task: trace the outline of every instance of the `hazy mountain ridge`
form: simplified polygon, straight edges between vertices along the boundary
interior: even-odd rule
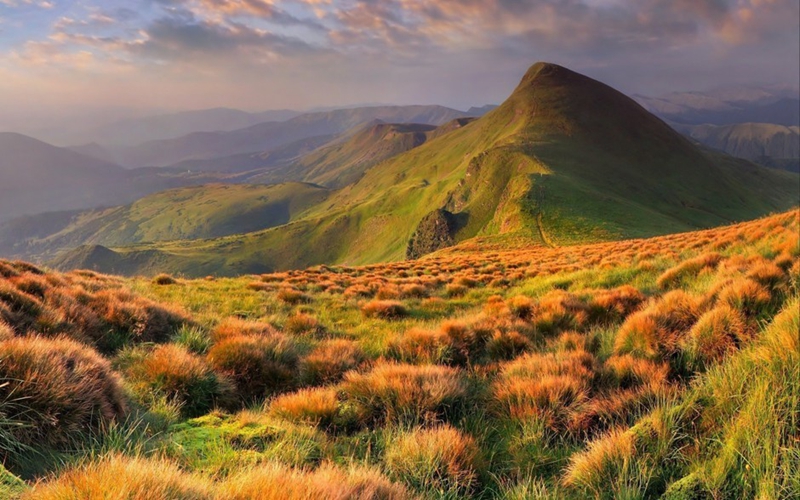
[[[190,134],[176,139],[148,142],[135,147],[122,149],[118,153],[128,165],[149,166],[167,166],[188,160],[217,158],[246,153],[258,153],[307,138],[336,134],[377,119],[393,123],[417,123],[433,125],[440,125],[454,119],[469,116],[463,112],[441,106],[385,106],[379,107],[344,109],[327,112],[305,114],[284,122],[268,122],[229,132],[203,132]]]
[[[789,165],[793,159],[795,164],[800,162],[800,127],[796,126],[787,127],[782,125],[761,123],[743,123],[734,125],[718,126],[708,124],[691,126],[675,124],[675,128],[690,137],[707,146],[717,149],[733,156],[748,159],[760,163],[785,160],[785,164]]]

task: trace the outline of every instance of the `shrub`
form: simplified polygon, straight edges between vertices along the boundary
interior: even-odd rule
[[[459,369],[436,365],[419,366],[389,363],[381,363],[374,367],[372,371],[365,373],[350,372],[346,374],[341,389],[346,403],[353,408],[360,423],[366,425],[371,423],[394,422],[417,423],[437,420],[453,416],[462,410],[470,395],[468,383]]]
[[[22,498],[34,500],[96,499],[107,498],[134,500],[210,500],[214,498],[212,487],[208,480],[200,476],[183,472],[175,465],[166,460],[159,459],[132,458],[119,455],[110,455],[71,469],[49,480],[37,484]]]
[[[290,390],[293,386],[293,378],[298,362],[299,347],[294,340],[281,334],[270,335],[239,335],[224,338],[212,346],[207,355],[209,362],[214,369],[226,375],[234,382],[238,394],[243,401],[247,402],[266,397],[274,393]]]
[[[393,319],[398,319],[408,315],[408,310],[401,302],[392,300],[374,300],[365,304],[361,307],[361,311],[364,316],[368,318],[377,318],[390,320]]]
[[[359,367],[366,359],[364,352],[355,342],[343,339],[325,340],[300,362],[300,380],[304,383],[310,385],[319,385],[338,382],[346,372]]]
[[[203,358],[188,351],[185,347],[175,344],[167,344],[158,347],[140,362],[128,367],[127,372],[141,392],[149,391],[165,395],[170,402],[179,404],[184,415],[190,417],[195,417],[206,413],[216,406],[229,404],[232,390],[228,381],[215,373]]]
[[[176,279],[171,276],[167,274],[159,274],[153,278],[152,283],[158,285],[173,285],[178,283]]]
[[[280,395],[270,402],[270,411],[279,417],[294,421],[312,424],[324,428],[332,428],[336,424],[339,411],[339,403],[336,388],[314,388],[312,389],[304,389],[297,392]]]
[[[312,471],[298,469],[272,462],[237,474],[224,481],[218,488],[218,500],[306,500],[315,499],[338,500],[406,500],[412,497],[403,486],[391,482],[376,469],[357,467],[346,469],[327,463]]]
[[[60,446],[69,444],[72,439],[84,433],[99,429],[123,415],[126,408],[119,381],[107,361],[91,348],[67,339],[47,339],[36,337],[17,337],[0,342],[0,401],[16,400],[20,404],[7,406],[5,418],[22,423],[10,431],[16,440],[25,444]]]
[[[403,435],[389,443],[385,455],[385,463],[390,475],[423,493],[440,495],[445,494],[467,497],[476,491],[479,484],[479,477],[482,465],[478,448],[473,438],[448,425],[430,429],[419,429]]]

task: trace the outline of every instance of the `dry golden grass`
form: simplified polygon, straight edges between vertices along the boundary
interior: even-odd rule
[[[715,252],[711,252],[686,260],[675,266],[669,269],[659,276],[655,283],[661,288],[666,289],[673,288],[678,285],[684,278],[697,276],[701,272],[715,269],[717,265],[722,259],[722,255]]]
[[[104,499],[115,500],[119,499],[132,500],[211,500],[216,498],[211,483],[201,476],[183,472],[175,465],[167,460],[157,459],[131,458],[120,455],[111,455],[85,465],[72,468],[51,479],[36,484],[23,498],[27,500],[95,500]]]
[[[17,441],[32,445],[44,445],[61,446],[69,444],[72,439],[87,431],[96,430],[123,416],[126,409],[126,402],[121,390],[119,378],[112,370],[109,362],[91,348],[67,339],[48,339],[30,336],[13,338],[0,342],[0,401],[19,400],[23,405],[9,405],[3,408],[5,418],[25,424],[9,428]]]
[[[203,415],[219,405],[226,406],[231,404],[233,388],[228,380],[217,374],[203,358],[188,351],[185,347],[175,344],[166,344],[157,347],[140,362],[135,363],[127,369],[127,375],[136,384],[138,391],[143,393],[152,392],[166,396],[168,400],[179,405],[183,414],[190,417]]]
[[[217,500],[312,500],[316,499],[335,500],[404,500],[413,498],[403,486],[391,482],[376,469],[361,467],[353,467],[346,469],[327,463],[312,471],[296,469],[275,463],[269,463],[237,474],[222,483],[218,488]]]
[[[300,361],[300,380],[304,383],[310,385],[319,385],[337,382],[349,371],[360,367],[367,359],[362,349],[356,342],[344,339],[330,339],[322,342],[309,354]]]
[[[269,408],[272,413],[279,417],[298,422],[307,423],[324,428],[333,428],[336,422],[339,408],[338,392],[335,387],[305,389],[292,393],[280,395],[270,402]]]
[[[390,475],[422,492],[451,494],[467,497],[477,489],[479,480],[479,472],[482,467],[479,449],[473,438],[448,425],[428,429],[418,429],[402,435],[389,443],[384,459]]]
[[[633,434],[624,430],[613,430],[601,438],[591,442],[586,450],[577,454],[572,457],[563,477],[563,482],[568,486],[580,487],[592,492],[599,498],[606,498],[610,496],[609,488],[614,484],[621,472],[632,458],[635,451],[635,440]]]
[[[738,279],[733,281],[720,290],[718,300],[731,306],[742,312],[748,318],[754,318],[758,316],[760,312],[768,306],[772,299],[772,295],[764,286],[753,280],[749,279]]]
[[[245,403],[257,400],[278,392],[284,392],[292,388],[299,357],[298,346],[293,339],[282,334],[275,333],[270,335],[235,335],[218,340],[211,348],[207,355],[208,362],[218,372],[228,377],[235,384],[237,394]]]
[[[325,334],[325,328],[315,317],[305,313],[296,312],[287,319],[284,325],[284,332],[296,335],[304,335],[319,336]]]
[[[370,371],[365,373],[351,372],[345,375],[341,388],[345,401],[355,410],[359,422],[363,425],[397,422],[419,423],[439,420],[459,411],[469,397],[469,389],[466,379],[460,370],[454,368],[433,365],[419,366],[389,363],[379,363]]]
[[[414,328],[400,335],[388,344],[388,356],[399,361],[420,364],[446,364],[454,360],[457,355],[457,348],[449,335],[443,331],[435,330],[426,330],[418,328]]]
[[[727,304],[722,304],[705,313],[690,330],[683,341],[683,348],[690,360],[701,368],[720,361],[726,356],[746,342],[751,336],[751,331],[741,313]]]
[[[408,315],[408,311],[402,302],[391,300],[375,300],[368,302],[361,307],[361,311],[364,316],[368,318],[376,318],[389,320],[394,319],[398,319]]]
[[[267,323],[243,320],[238,318],[227,318],[221,322],[212,330],[211,335],[212,340],[216,341],[220,341],[226,338],[243,335],[247,336],[254,335],[269,336],[277,333],[277,330]]]
[[[583,350],[574,350],[551,353],[529,353],[505,364],[502,368],[493,390],[494,397],[504,412],[513,419],[524,420],[534,417],[554,430],[564,429],[568,424],[571,413],[589,400],[595,360],[591,354]]]

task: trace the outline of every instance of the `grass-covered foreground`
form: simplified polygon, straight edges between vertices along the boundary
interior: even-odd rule
[[[800,498],[800,213],[795,211],[740,225],[644,240],[558,248],[491,249],[468,243],[420,260],[356,268],[323,266],[301,271],[233,279],[180,280],[169,276],[131,281],[89,272],[51,273],[23,263],[0,262],[0,461],[0,498],[71,499],[245,499],[568,498],[769,499]]]

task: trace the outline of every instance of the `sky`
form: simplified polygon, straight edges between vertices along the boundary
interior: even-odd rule
[[[695,90],[735,84],[774,83],[797,85],[800,74],[800,8],[799,0],[0,0],[0,127],[11,130],[66,119],[207,108],[232,107],[253,111],[284,108],[297,109],[365,103],[440,104],[461,108],[503,101],[530,65],[541,60],[557,63],[601,80],[625,92],[655,95],[673,90]]]

